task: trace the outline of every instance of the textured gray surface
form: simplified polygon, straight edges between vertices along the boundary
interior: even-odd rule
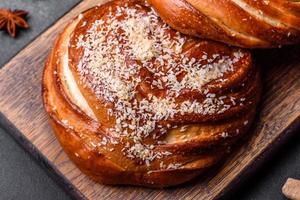
[[[35,200],[41,199],[46,200],[61,199],[69,199],[68,195],[50,178],[46,175],[45,171],[34,162],[30,155],[27,154],[4,130],[0,128],[0,200],[7,200],[12,199],[17,200],[21,199],[28,200],[30,199]]]
[[[11,199],[18,200],[27,200],[68,199],[70,198],[46,173],[10,136],[7,132],[0,128],[0,200],[7,200]],[[289,141],[281,147],[274,157],[269,159],[259,170],[244,181],[232,192],[225,197],[227,199],[264,200],[270,200],[285,199],[281,193],[281,188],[288,176],[300,179],[300,131]],[[31,30],[20,32],[18,39],[11,39],[4,33],[0,31],[0,67],[4,64],[19,51],[27,45],[32,40],[71,8],[81,0],[0,0],[0,7],[6,7],[24,9],[30,12],[29,22],[31,26]]]
[[[79,2],[81,0],[0,0],[0,7],[15,9],[22,9],[28,11],[30,14],[28,20],[30,25],[30,29],[24,31],[20,31],[16,39],[10,38],[5,32],[1,31],[0,34],[0,67],[19,51],[24,48],[27,44],[54,22],[66,12]]]

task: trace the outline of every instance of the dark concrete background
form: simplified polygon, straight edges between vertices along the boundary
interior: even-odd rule
[[[42,200],[71,199],[47,174],[31,157],[31,156],[20,147],[7,132],[0,128],[0,200]],[[226,195],[226,199],[257,200],[276,200],[285,199],[281,192],[281,188],[288,177],[292,177],[300,179],[300,131],[299,131],[275,153],[273,157],[267,159],[263,166],[236,187],[235,190]],[[0,7],[7,7],[15,9],[23,9],[30,12],[29,23],[32,29],[20,32],[17,39],[13,39],[7,36],[5,32],[0,32],[0,66],[4,65],[8,61],[36,37],[81,0],[0,0]]]

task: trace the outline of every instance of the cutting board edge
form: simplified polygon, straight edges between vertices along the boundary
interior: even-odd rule
[[[260,154],[256,156],[256,158],[252,160],[250,164],[248,165],[226,186],[223,191],[216,195],[215,199],[220,199],[218,198],[224,197],[229,193],[237,189],[239,189],[235,186],[237,185],[248,179],[249,179],[250,175],[254,173],[262,167],[268,160],[272,159],[282,146],[286,144],[294,135],[295,131],[300,129],[300,116],[299,116],[284,130],[283,130],[281,134],[275,139],[272,142],[269,146],[273,147],[271,148],[266,147]]]
[[[75,186],[70,183],[46,157],[32,144],[12,122],[0,111],[0,126],[9,133],[20,146],[28,153],[34,158],[38,165],[42,167],[53,180],[67,192],[72,198],[80,200],[87,199]],[[272,157],[278,150],[282,146],[292,137],[294,132],[300,127],[300,116],[299,116],[272,142],[272,148],[267,148],[262,151],[257,157],[253,159],[251,163],[244,168],[234,179],[228,186],[224,187],[223,191],[215,195],[214,199],[218,199],[227,195],[232,191],[233,191],[237,188],[235,186],[249,178],[249,176],[259,169],[266,161],[272,158]]]
[[[49,176],[50,177],[69,195],[73,198],[79,200],[84,200],[87,198],[69,181],[63,176],[56,167],[55,165],[51,164],[51,163],[43,153],[39,151],[39,149],[27,139],[17,127],[1,112],[0,113],[0,125],[2,129],[8,132],[10,136],[12,136],[15,141],[28,153],[33,157],[37,164],[45,170]]]

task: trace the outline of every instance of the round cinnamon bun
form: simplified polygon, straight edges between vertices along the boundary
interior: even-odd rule
[[[237,48],[232,48],[216,42],[197,39],[177,32],[164,23],[148,5],[138,0],[116,0],[86,11],[69,23],[58,39],[46,63],[43,80],[43,100],[55,133],[63,148],[73,162],[86,174],[96,181],[107,184],[125,184],[155,187],[163,187],[175,185],[188,181],[214,165],[226,155],[229,147],[249,129],[255,115],[260,92],[259,69],[253,65],[251,55],[248,51]]]

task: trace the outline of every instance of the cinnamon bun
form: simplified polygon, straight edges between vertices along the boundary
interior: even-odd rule
[[[258,68],[253,63],[251,55],[247,50],[229,47],[219,43],[186,36],[174,30],[161,20],[150,6],[138,0],[116,0],[86,11],[69,23],[57,40],[46,64],[43,80],[43,98],[45,107],[56,135],[61,145],[72,161],[86,174],[96,181],[106,184],[124,184],[154,187],[165,187],[183,183],[195,177],[221,160],[228,153],[228,148],[247,132],[255,115],[260,92],[260,76]]]
[[[248,48],[264,48],[281,47],[282,45],[297,44],[300,42],[300,2],[291,0],[203,0],[148,0],[164,20],[171,26],[182,33],[223,42],[231,45]]]

